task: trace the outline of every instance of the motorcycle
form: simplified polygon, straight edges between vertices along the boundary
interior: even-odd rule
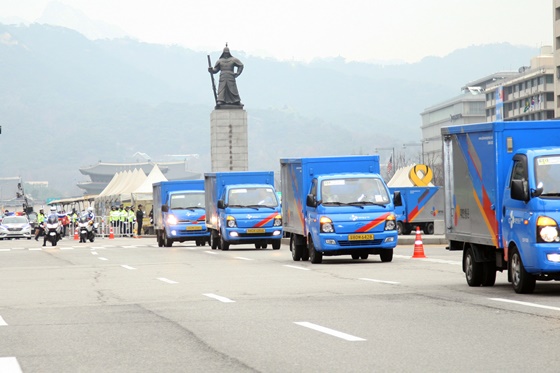
[[[89,220],[86,214],[79,216],[78,222],[79,242],[84,244],[88,240],[93,243],[95,239],[95,234],[97,231],[97,223],[94,223],[93,220]]]
[[[52,246],[56,246],[58,241],[60,240],[62,227],[56,215],[49,215],[46,220],[43,224],[44,228],[44,232],[46,236],[46,239],[50,242]]]

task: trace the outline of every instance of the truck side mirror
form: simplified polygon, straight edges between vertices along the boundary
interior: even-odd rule
[[[223,200],[218,200],[218,201],[217,205],[218,209],[223,209],[225,208],[225,204]]]
[[[526,180],[512,180],[511,191],[511,198],[516,200],[525,201],[525,202],[529,201],[528,184]]]
[[[539,182],[537,185],[536,189],[532,189],[531,192],[531,197],[538,197],[543,193],[544,187],[542,182]]]
[[[162,209],[162,212],[166,212],[166,214],[169,210],[169,209],[168,205],[164,204],[161,209]]]
[[[393,202],[395,207],[399,207],[402,206],[402,197],[400,191],[395,191],[393,197]]]
[[[317,205],[317,203],[313,195],[314,194],[308,194],[306,200],[306,205],[310,207],[316,207]]]

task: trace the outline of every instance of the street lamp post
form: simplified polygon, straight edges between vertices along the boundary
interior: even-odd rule
[[[403,148],[405,148],[408,146],[421,146],[421,163],[424,164],[424,144],[428,142],[428,140],[424,140],[424,138],[421,142],[415,143],[407,143],[403,144]]]

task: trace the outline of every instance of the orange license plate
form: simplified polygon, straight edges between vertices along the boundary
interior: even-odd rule
[[[247,233],[265,233],[265,229],[263,228],[248,228],[247,231]]]
[[[200,226],[189,226],[185,229],[188,231],[191,231],[202,230],[202,227]]]
[[[349,234],[348,239],[348,240],[352,241],[365,240],[372,240],[374,239],[374,235],[372,234]]]

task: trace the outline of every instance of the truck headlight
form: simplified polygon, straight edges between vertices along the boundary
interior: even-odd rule
[[[176,225],[178,223],[178,219],[173,215],[168,215],[166,219],[167,223],[170,225]]]
[[[557,222],[553,219],[545,216],[540,216],[537,220],[537,242],[546,243],[556,242],[560,242],[560,238],[559,235]]]
[[[282,226],[282,216],[279,214],[275,216],[273,226],[275,227]]]
[[[320,218],[320,232],[323,233],[333,233],[335,232],[334,227],[330,218],[324,216]]]
[[[227,223],[226,223],[228,228],[233,228],[237,227],[235,218],[232,216],[227,216],[226,221],[227,219]]]
[[[393,215],[391,215],[387,217],[385,224],[385,230],[394,230],[396,229],[396,225],[395,216]]]

